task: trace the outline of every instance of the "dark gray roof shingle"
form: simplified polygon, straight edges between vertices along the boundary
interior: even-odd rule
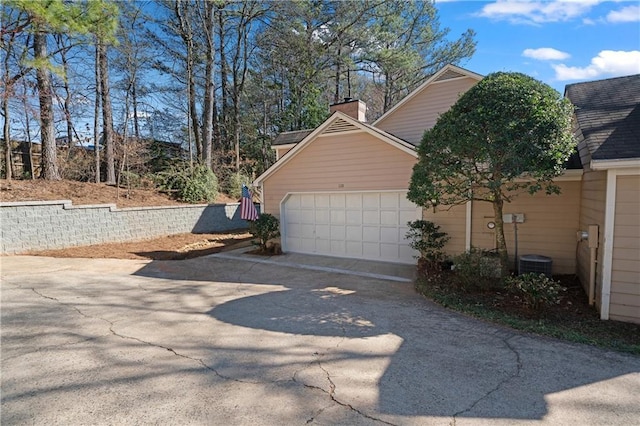
[[[607,160],[640,158],[640,74],[628,76],[567,85],[565,89],[565,96],[574,104],[576,116],[582,133],[593,160]]]
[[[279,134],[273,141],[272,144],[273,146],[280,145],[294,144],[301,141],[313,131],[313,129],[309,130],[304,130],[284,132]]]

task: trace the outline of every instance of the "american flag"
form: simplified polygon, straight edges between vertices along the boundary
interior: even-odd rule
[[[254,221],[258,218],[258,213],[253,203],[251,194],[247,186],[243,184],[242,187],[241,212],[241,219],[245,220]]]

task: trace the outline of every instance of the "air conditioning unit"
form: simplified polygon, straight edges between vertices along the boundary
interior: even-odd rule
[[[541,273],[545,275],[550,278],[552,277],[552,259],[548,257],[540,255],[531,255],[523,255],[519,257],[518,268],[518,274],[534,273],[539,274]]]

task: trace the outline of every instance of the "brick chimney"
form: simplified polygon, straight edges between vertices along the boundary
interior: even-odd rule
[[[330,113],[333,113],[335,111],[339,111],[345,114],[362,122],[366,122],[366,104],[360,100],[349,98],[344,98],[344,101],[330,105]]]

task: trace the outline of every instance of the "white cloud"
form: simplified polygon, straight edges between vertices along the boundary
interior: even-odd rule
[[[538,60],[561,60],[569,58],[570,56],[568,53],[557,50],[553,48],[540,48],[536,49],[525,49],[522,54],[523,56],[531,58]]]
[[[640,73],[640,51],[619,51],[603,50],[596,57],[592,58],[591,63],[585,67],[571,67],[564,64],[552,65],[556,73],[555,78],[560,81],[573,80],[592,79],[603,76],[611,77],[635,74]]]
[[[636,5],[628,6],[616,11],[610,11],[606,17],[606,21],[613,23],[640,22],[640,6]]]
[[[521,0],[498,0],[492,3],[486,4],[478,14],[479,16],[499,20],[507,20],[513,23],[520,23],[539,24],[547,22],[558,22],[567,21],[582,16],[591,10],[591,8],[603,0],[565,0],[543,1]]]

